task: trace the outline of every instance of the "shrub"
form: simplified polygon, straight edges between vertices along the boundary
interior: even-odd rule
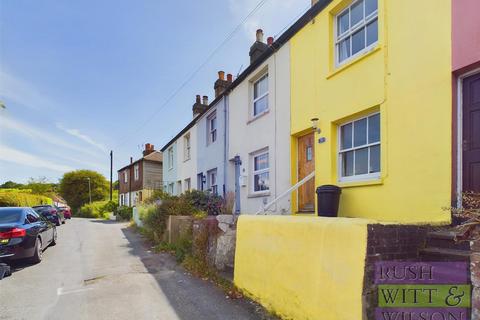
[[[116,209],[116,215],[122,219],[120,220],[129,221],[132,219],[133,215],[133,209],[130,207],[125,206],[121,206],[117,208]]]
[[[224,203],[223,198],[217,195],[212,194],[208,192],[196,190],[192,190],[186,192],[179,197],[185,200],[189,204],[198,210],[207,212],[208,215],[218,215],[224,213]]]
[[[8,189],[2,189],[0,192],[0,207],[10,207],[8,206],[17,207],[31,207],[36,205],[49,204],[53,203],[52,199],[45,196],[40,195],[32,194],[30,190]]]
[[[108,201],[95,201],[90,204],[86,204],[81,207],[77,212],[76,216],[86,218],[105,218],[105,219],[109,217],[109,213],[114,212],[117,207],[116,203]]]

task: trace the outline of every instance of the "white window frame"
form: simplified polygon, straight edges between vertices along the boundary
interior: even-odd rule
[[[171,148],[168,148],[167,152],[168,158],[168,164],[169,170],[172,170],[173,168],[174,157],[173,152],[173,146],[169,147]]]
[[[335,55],[335,66],[338,67],[347,63],[353,60],[359,56],[373,49],[378,44],[379,34],[379,30],[377,36],[377,41],[367,46],[367,37],[366,26],[370,23],[377,19],[377,25],[378,23],[378,0],[377,3],[377,9],[368,16],[365,16],[365,3],[364,6],[363,19],[358,22],[355,26],[351,27],[351,14],[349,14],[349,29],[342,34],[343,35],[338,35],[338,17],[347,11],[351,10],[351,7],[361,0],[355,0],[347,7],[339,13],[335,15],[334,30],[334,36],[335,42],[334,47]],[[340,42],[348,38],[350,39],[350,52],[353,50],[352,45],[352,37],[354,33],[363,28],[365,28],[365,43],[366,47],[358,52],[341,61],[340,62],[339,47]]]
[[[207,189],[210,189],[213,194],[218,195],[218,175],[217,168],[213,169],[212,169],[207,172]]]
[[[134,166],[134,181],[140,180],[139,179],[139,166],[140,165],[136,164]]]
[[[218,130],[217,132],[218,126],[218,120],[216,110],[207,116],[207,139],[208,143],[206,144],[211,144],[215,143],[218,139]],[[215,128],[212,128],[212,120],[215,120]]]
[[[369,114],[338,125],[337,132],[337,151],[338,159],[337,161],[338,169],[337,173],[339,182],[349,182],[366,181],[377,180],[381,178],[382,167],[381,163],[382,155],[381,121],[381,117],[380,112],[376,112]],[[369,148],[377,145],[380,146],[380,172],[355,175],[355,151],[354,153],[353,164],[354,164],[352,176],[342,176],[343,161],[342,154],[347,152],[365,148]],[[359,146],[353,146],[354,142],[354,127],[353,123],[360,120],[368,118],[378,114],[380,117],[380,138],[378,142],[368,143],[368,119],[367,122],[367,143],[363,145]],[[341,149],[341,128],[347,124],[352,124],[352,147],[347,149]],[[368,152],[368,168],[370,165],[370,152]]]
[[[187,161],[191,159],[191,138],[190,133],[187,133],[184,137],[184,161]]]
[[[192,179],[188,178],[184,180],[184,187],[185,191],[190,191],[191,189],[191,180]]]
[[[260,150],[250,154],[250,165],[251,163],[250,178],[251,181],[250,186],[251,190],[251,194],[256,195],[261,194],[265,194],[270,192],[270,183],[267,190],[263,190],[255,191],[255,176],[261,174],[265,173],[269,173],[269,182],[270,180],[270,163],[269,150],[270,149],[266,148],[261,150]],[[267,154],[268,163],[268,167],[263,169],[257,170],[255,170],[255,158],[263,155]]]
[[[128,183],[128,175],[129,169],[126,169],[124,172],[124,183]]]
[[[263,72],[256,80],[252,81],[252,97],[251,114],[251,118],[254,119],[268,112],[270,108],[269,97],[268,99],[270,86],[269,79],[269,73],[267,72]],[[267,89],[265,93],[256,98],[255,97],[255,85],[264,79],[265,77],[267,81]],[[255,103],[260,100],[264,98],[265,97],[267,97],[267,108],[257,114],[255,114]]]
[[[170,183],[168,186],[168,191],[172,196],[174,193],[174,183]]]

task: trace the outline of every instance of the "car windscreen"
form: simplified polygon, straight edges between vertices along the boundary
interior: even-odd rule
[[[4,224],[17,223],[21,221],[23,216],[23,214],[22,210],[14,209],[9,210],[7,209],[2,209],[4,210],[0,210],[0,224]]]
[[[46,207],[37,207],[39,208],[34,208],[34,209],[36,212],[45,216],[50,216],[54,214],[55,213],[51,212],[50,208]]]

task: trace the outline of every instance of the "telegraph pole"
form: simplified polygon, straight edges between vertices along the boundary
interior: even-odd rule
[[[113,150],[111,150],[110,155],[110,201],[113,201]]]

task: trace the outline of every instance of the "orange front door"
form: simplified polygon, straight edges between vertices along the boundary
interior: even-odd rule
[[[314,133],[312,133],[298,138],[298,181],[302,180],[302,179],[315,170],[314,147]],[[315,194],[315,185],[314,178],[312,178],[298,189],[298,212],[314,212]]]

